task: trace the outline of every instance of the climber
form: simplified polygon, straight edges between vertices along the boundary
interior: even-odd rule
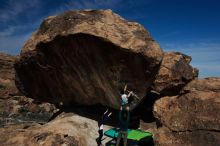
[[[119,125],[120,127],[118,136],[116,146],[119,146],[121,140],[123,137],[123,145],[126,146],[127,146],[127,142],[128,130],[128,125],[130,117],[130,115],[129,111],[125,110],[120,110],[119,115]]]
[[[101,144],[102,139],[103,135],[103,129],[104,125],[107,121],[111,115],[113,113],[111,112],[107,109],[102,116],[101,120],[97,122],[99,123],[98,124],[99,130],[98,129],[99,137],[97,138],[97,142],[98,146],[102,145]]]
[[[119,127],[120,125],[119,133],[117,141],[116,146],[119,146],[120,141],[123,136],[123,140],[124,146],[128,145],[127,144],[128,127],[129,117],[130,119],[130,114],[129,109],[130,111],[129,105],[129,101],[128,103],[129,98],[133,95],[133,92],[131,91],[127,91],[127,85],[125,85],[124,89],[121,93],[121,105],[119,115]],[[128,94],[125,93],[128,92]]]
[[[131,91],[130,90],[128,94],[126,94],[127,89],[127,85],[125,85],[124,89],[125,90],[121,92],[121,105],[120,110],[123,111],[121,110],[125,110],[129,111],[129,108],[128,101],[131,95],[132,96],[134,93]]]

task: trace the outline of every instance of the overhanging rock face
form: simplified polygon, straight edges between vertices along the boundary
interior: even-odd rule
[[[134,91],[142,98],[146,93],[147,89],[151,86],[157,72],[163,56],[163,52],[158,44],[154,41],[146,30],[138,23],[126,21],[118,15],[109,10],[90,10],[86,11],[70,11],[57,16],[47,18],[41,25],[38,31],[33,34],[22,49],[20,60],[15,65],[17,86],[22,92],[30,97],[43,101],[44,100],[56,103],[62,102],[66,104],[78,103],[79,104],[89,105],[99,103],[116,108],[119,106],[120,89],[121,91],[126,83],[129,89]]]

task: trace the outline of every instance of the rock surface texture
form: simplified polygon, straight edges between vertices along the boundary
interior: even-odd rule
[[[0,53],[0,127],[2,127],[5,125],[15,124],[20,123],[25,123],[29,122],[31,123],[35,122],[39,123],[43,123],[47,122],[56,110],[55,106],[49,103],[45,103],[37,104],[33,102],[33,99],[29,98],[26,97],[21,95],[15,85],[15,76],[14,63],[17,58],[18,60],[18,57]]]
[[[157,101],[154,106],[154,115],[159,121],[162,126],[157,133],[155,141],[157,145],[162,146],[166,146],[170,145],[175,146],[204,146],[202,145],[211,146],[215,146],[220,145],[220,78],[207,78],[205,79],[198,79],[194,80],[184,87],[184,88],[179,96],[164,97]]]
[[[18,94],[19,90],[18,92],[16,85],[15,87],[15,76],[14,63],[17,58],[18,60],[18,57],[13,56],[1,53],[0,54],[0,98],[6,98],[11,95],[14,94],[14,95]]]
[[[181,89],[189,82],[195,78],[198,77],[198,70],[190,65],[191,57],[181,53],[177,52],[166,52],[168,53],[164,53],[164,56],[158,72],[154,81],[152,89],[160,93],[160,94],[164,96],[167,95],[178,95]]]
[[[41,145],[46,146],[96,146],[97,144],[95,139],[98,137],[97,126],[97,122],[93,120],[74,114],[61,114],[61,115],[52,121],[44,125],[37,125],[39,124],[31,125],[23,125],[7,126],[3,128],[0,128],[0,133],[1,135],[0,142],[2,145],[19,146],[17,145],[37,146]],[[11,137],[10,139],[7,137]],[[104,127],[107,128],[107,126]],[[7,133],[7,135],[4,134]]]
[[[56,103],[62,102],[65,104],[74,103],[88,105],[99,103],[116,108],[119,106],[119,100],[120,92],[127,83],[129,89],[135,91],[141,98],[145,95],[147,90],[151,85],[158,69],[163,56],[163,52],[158,44],[152,38],[148,32],[138,23],[126,21],[121,17],[110,10],[90,10],[86,11],[69,11],[57,16],[50,17],[44,20],[37,32],[35,32],[22,49],[20,60],[16,63],[17,81],[17,86],[24,94],[39,100],[50,101]]]

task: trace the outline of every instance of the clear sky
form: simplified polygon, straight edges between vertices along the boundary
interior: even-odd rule
[[[220,77],[220,4],[220,0],[0,0],[0,52],[3,52],[11,54],[18,54],[24,44],[34,31],[36,31],[43,19],[51,15],[55,15],[67,10],[82,9],[111,9],[125,18],[129,20],[138,22],[143,25],[150,32],[152,36],[160,45],[165,51],[178,51],[186,54],[192,56],[193,60],[191,64],[195,67],[199,68],[200,72],[200,77],[216,76]]]

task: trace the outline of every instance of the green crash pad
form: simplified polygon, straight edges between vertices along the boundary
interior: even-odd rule
[[[139,130],[129,129],[128,132],[128,137],[127,137],[128,139],[137,141],[144,140],[144,141],[147,140],[151,139],[153,135],[152,134],[152,133]],[[110,129],[104,133],[104,135],[112,138],[117,138],[118,136],[119,130],[117,128],[113,128],[111,129]]]

